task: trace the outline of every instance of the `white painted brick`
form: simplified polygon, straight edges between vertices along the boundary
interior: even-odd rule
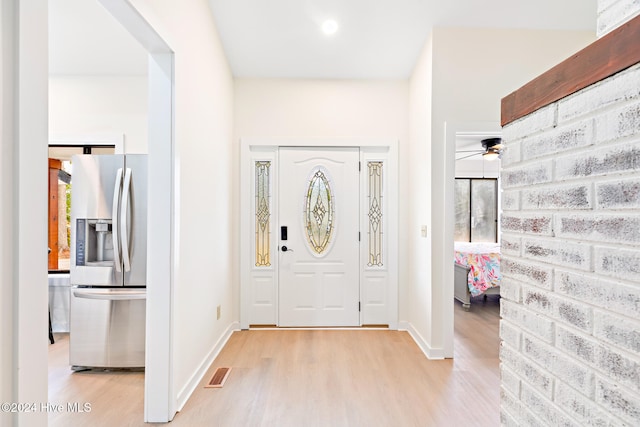
[[[570,385],[588,397],[593,397],[595,384],[595,375],[592,369],[577,360],[562,353],[551,346],[529,335],[524,335],[522,343],[523,353],[543,366],[559,379],[556,383],[563,382]]]
[[[615,380],[620,384],[633,389],[640,397],[640,359],[629,355],[611,347],[600,345],[598,349],[597,359],[596,363],[598,368],[607,375],[608,378]]]
[[[609,111],[605,114],[596,116],[596,143],[603,143],[617,140],[640,133],[640,102],[633,102],[615,110]]]
[[[566,411],[571,413],[583,426],[604,427],[620,424],[620,420],[615,420],[602,411],[595,402],[579,393],[572,388],[562,383],[558,383],[554,392],[554,402]]]
[[[598,348],[600,344],[591,337],[584,335],[580,335],[568,329],[560,326],[556,330],[556,347],[576,357],[582,361],[586,362],[590,365],[595,366],[596,362]]]
[[[522,160],[531,160],[551,154],[555,155],[569,150],[592,145],[594,141],[594,124],[593,119],[589,119],[560,128],[556,128],[550,132],[546,132],[531,138],[522,144]]]
[[[511,232],[535,234],[549,236],[553,235],[553,216],[549,213],[532,214],[512,213],[504,213],[501,217],[501,230],[504,232]]]
[[[593,314],[592,309],[589,305],[577,302],[568,298],[561,296],[557,296],[554,293],[526,286],[522,286],[522,298],[524,306],[540,313],[561,321],[573,327],[586,332],[591,332],[593,325]]]
[[[506,167],[513,164],[520,162],[522,158],[521,153],[522,141],[508,141],[503,138],[503,143],[504,147],[502,152],[501,161],[501,166]]]
[[[536,391],[531,387],[524,383],[523,382],[521,390],[521,400],[524,406],[528,408],[533,413],[546,422],[546,426],[552,426],[557,427],[561,426],[574,427],[581,427],[579,423],[574,422],[570,417],[566,415],[550,401]]]
[[[552,289],[553,283],[553,268],[548,265],[523,260],[519,258],[506,255],[502,255],[501,260],[501,273],[503,276],[503,284],[506,276],[506,278],[512,278],[524,282],[535,285],[544,289]]]
[[[517,423],[518,426],[536,427],[549,427],[549,425],[544,421],[538,418],[528,409],[515,397],[502,387],[500,389],[500,407],[501,411],[506,413],[513,418],[518,420]]]
[[[619,3],[625,1],[629,1],[627,0],[598,0],[597,3],[597,13],[599,14],[601,13],[608,8],[617,3]]]
[[[640,63],[510,124],[504,128],[503,139],[512,152],[503,156],[501,176],[502,196],[501,234],[502,246],[501,273],[501,358],[503,399],[501,405],[501,423],[505,425],[542,426],[574,425],[587,426],[640,426]],[[607,26],[640,10],[640,0],[600,0],[599,26],[607,20]]]
[[[569,185],[561,185],[538,187],[533,187],[521,190],[521,199],[522,209],[527,210],[552,209],[572,209],[577,210],[592,209],[593,203],[593,193],[591,184],[587,183],[578,183]]]
[[[615,2],[607,2],[606,7],[599,7],[598,10],[596,33],[598,37],[602,37],[630,20],[632,18],[640,13],[640,0],[619,0]]]
[[[500,414],[500,423],[501,427],[520,427],[520,423],[517,422],[513,416],[503,409],[501,409]]]
[[[612,173],[633,172],[640,169],[640,141],[619,145],[608,145],[598,149],[586,151],[581,154],[574,154],[556,159],[555,164],[556,179],[563,180],[577,179],[586,177],[607,175]],[[637,131],[640,133],[640,126]]]
[[[600,246],[595,247],[594,264],[595,272],[608,276],[637,282],[640,274],[640,249],[622,249],[615,247],[609,247]]]
[[[511,416],[517,419],[521,418],[522,409],[523,409],[518,397],[512,394],[502,386],[500,391],[501,409],[508,412]]]
[[[513,418],[517,420],[517,425],[521,427],[523,426],[530,427],[550,427],[547,423],[538,418],[515,397],[503,388],[501,388],[501,411],[506,413]]]
[[[499,350],[500,360],[503,365],[509,367],[513,370],[517,370],[518,364],[520,360],[519,354],[517,350],[516,350],[505,342],[506,341],[501,341]]]
[[[640,209],[640,177],[636,177],[629,179],[608,181],[596,183],[595,187],[596,199],[596,205],[598,209]]]
[[[500,323],[500,327],[499,333],[500,339],[510,346],[516,350],[520,349],[521,338],[522,334],[521,331],[508,321],[504,319],[501,319]]]
[[[516,372],[523,378],[523,382],[535,388],[537,391],[550,400],[553,398],[553,393],[554,379],[551,374],[538,365],[526,358],[521,358],[519,361]]]
[[[640,287],[625,284],[586,274],[579,274],[558,269],[555,275],[555,282],[554,289],[558,292],[588,303],[598,307],[602,307],[620,314],[635,318],[640,318]]]
[[[552,182],[552,162],[548,159],[547,161],[541,162],[523,167],[514,170],[503,168],[501,175],[502,188],[509,189],[516,187],[531,186],[529,185]]]
[[[553,343],[554,337],[554,322],[546,317],[530,310],[522,306],[507,300],[502,300],[500,308],[501,316],[505,319],[509,320],[511,323],[536,336],[549,344]]]
[[[560,349],[580,359],[598,370],[612,380],[640,392],[640,360],[623,352],[607,346],[602,345],[599,341],[590,336],[570,330],[560,325],[556,325],[556,346]]]
[[[619,417],[634,426],[640,426],[640,401],[637,392],[631,392],[603,378],[599,377],[596,382],[596,402],[606,408],[614,415]]]
[[[521,426],[534,427],[549,427],[548,421],[540,419],[539,417],[535,415],[526,407],[522,406],[521,415]]]
[[[523,256],[529,259],[546,262],[561,266],[566,266],[584,270],[591,270],[591,246],[583,243],[571,243],[558,239],[553,239],[523,238],[522,244],[523,246]]]
[[[596,111],[606,108],[614,104],[627,101],[635,98],[640,97],[640,65],[636,65],[609,78],[593,85],[577,93],[565,98],[558,103],[558,122],[562,123],[583,115],[591,115]]]
[[[513,395],[517,397],[520,392],[520,379],[510,368],[503,364],[500,365],[501,381],[501,385]]]
[[[555,119],[557,107],[555,103],[546,107],[541,108],[525,117],[519,119],[509,124],[503,128],[503,137],[507,142],[519,139],[526,135],[532,135],[554,127],[556,119]]]
[[[501,199],[501,207],[503,211],[507,211],[520,210],[520,190],[506,190],[502,192]]]
[[[594,329],[593,334],[596,338],[640,355],[640,321],[623,316],[615,315],[602,310],[596,310],[594,313]]]
[[[613,243],[622,242],[636,244],[640,244],[640,215],[625,214],[627,215],[617,214],[598,215],[582,214],[559,214],[555,216],[555,223],[554,228],[556,237],[563,237],[600,242],[609,242]]]
[[[515,302],[520,302],[521,299],[520,294],[521,285],[519,281],[503,276],[500,283],[500,294],[501,298]]]
[[[507,234],[502,234],[501,239],[501,254],[505,254],[517,256],[521,255],[521,238],[513,235]]]

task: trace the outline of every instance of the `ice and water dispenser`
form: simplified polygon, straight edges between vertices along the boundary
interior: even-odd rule
[[[76,258],[75,266],[113,266],[114,260],[114,252],[112,234],[112,223],[111,219],[92,219],[78,218],[76,225]]]

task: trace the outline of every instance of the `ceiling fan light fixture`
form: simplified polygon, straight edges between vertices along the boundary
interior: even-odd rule
[[[498,137],[493,138],[488,138],[481,141],[482,147],[486,150],[483,154],[483,158],[487,160],[494,160],[500,157],[501,153],[502,145],[502,139]]]
[[[494,137],[496,138],[490,138],[484,139],[480,142],[487,152],[490,148],[498,149],[498,150],[502,148],[502,139],[498,137]]]
[[[495,148],[488,148],[486,152],[482,154],[484,159],[487,160],[491,161],[496,159],[500,157],[500,150]]]

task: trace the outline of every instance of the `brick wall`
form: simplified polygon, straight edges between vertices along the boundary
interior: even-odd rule
[[[502,294],[500,335],[502,388],[501,420],[503,425],[576,426],[640,425],[640,64],[505,126],[503,133],[506,148],[502,161],[503,210],[502,219]],[[640,4],[623,0],[599,2],[613,8],[619,3]]]
[[[597,36],[600,37],[609,32],[640,13],[640,0],[598,0],[597,21]]]

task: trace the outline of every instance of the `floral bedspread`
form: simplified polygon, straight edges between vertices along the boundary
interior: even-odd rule
[[[470,292],[472,296],[478,296],[485,292],[488,288],[495,287],[500,285],[500,252],[475,253],[477,252],[459,251],[456,247],[455,256],[455,262],[460,265],[466,266],[470,268],[468,279],[468,284]]]

